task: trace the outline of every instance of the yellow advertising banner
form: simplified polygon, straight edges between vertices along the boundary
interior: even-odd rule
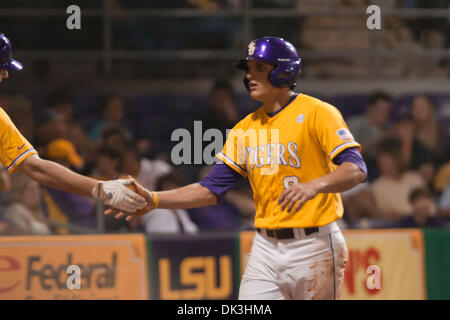
[[[413,229],[391,229],[387,230],[347,230],[343,232],[349,251],[349,260],[345,271],[343,299],[355,299],[360,300],[375,299],[379,300],[390,299],[425,299],[424,258],[422,231]],[[252,231],[240,232],[241,268],[241,277],[246,266],[254,235]]]
[[[426,298],[423,242],[421,230],[412,229],[390,229],[388,230],[345,230],[344,235],[349,251],[349,260],[345,271],[343,299],[359,299],[363,300],[372,299],[381,300],[394,299],[405,300]]]
[[[147,258],[145,243],[145,237],[141,235],[81,235],[59,236],[24,236],[0,237],[0,299],[117,299],[148,299]]]

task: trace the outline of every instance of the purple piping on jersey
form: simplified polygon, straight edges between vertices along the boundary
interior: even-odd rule
[[[237,183],[237,182],[244,177],[238,173],[227,165],[225,164],[215,164],[210,173],[199,183],[201,185],[217,195],[219,199]],[[357,147],[352,147],[342,151],[332,160],[337,166],[345,162],[350,162],[356,165],[367,175],[367,167]]]
[[[298,95],[298,93],[295,93],[282,108],[274,112],[268,113],[266,113],[269,117],[273,117],[280,112],[289,105],[290,105],[291,101],[292,103]]]
[[[26,155],[31,152],[36,151],[34,150],[36,149],[32,148],[30,149],[29,149],[20,154],[16,159],[11,162],[11,163],[7,168],[7,170],[11,169],[16,163]]]

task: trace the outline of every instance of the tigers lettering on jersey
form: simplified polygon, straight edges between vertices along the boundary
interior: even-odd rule
[[[253,170],[255,168],[261,168],[266,165],[289,166],[296,168],[300,168],[300,159],[298,153],[298,147],[295,142],[289,141],[286,146],[281,143],[270,143],[266,145],[262,145],[255,147],[250,147],[245,148],[246,154],[248,161],[247,167],[247,171]]]
[[[283,228],[323,226],[340,218],[343,213],[342,201],[339,194],[319,194],[314,198],[306,202],[297,213],[282,211],[277,201],[282,191],[291,185],[297,183],[304,183],[325,175],[333,171],[336,167],[332,161],[335,156],[345,149],[352,147],[360,147],[351,134],[340,113],[335,107],[319,100],[300,93],[289,105],[273,117],[269,117],[262,107],[250,114],[238,123],[229,133],[223,150],[216,156],[221,160],[243,176],[248,176],[253,191],[253,195],[256,208],[255,226],[259,228]]]
[[[2,108],[0,108],[0,161],[10,174],[14,172],[18,165],[31,155],[37,154],[36,150],[33,147],[18,130],[13,123],[10,118]]]

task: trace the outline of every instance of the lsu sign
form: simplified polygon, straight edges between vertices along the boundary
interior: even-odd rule
[[[235,254],[235,236],[231,235],[215,235],[214,239],[207,237],[188,236],[184,238],[156,237],[150,239],[147,246],[151,252],[150,270],[151,276],[151,298],[156,299],[170,300],[187,299],[235,299],[237,287],[235,281],[238,271]]]

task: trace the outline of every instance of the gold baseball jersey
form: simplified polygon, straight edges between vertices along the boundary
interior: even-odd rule
[[[248,177],[253,191],[253,196],[256,208],[255,227],[272,229],[281,228],[295,228],[318,227],[328,224],[342,217],[343,213],[342,201],[339,193],[324,194],[320,193],[314,198],[306,202],[298,212],[288,212],[286,207],[283,212],[277,200],[284,189],[294,184],[307,182],[332,172],[337,167],[332,161],[335,156],[347,148],[361,146],[354,139],[340,113],[335,107],[318,99],[299,93],[296,98],[275,116],[269,117],[261,107],[243,119],[228,133],[227,140],[222,151],[216,156],[223,162],[243,176]]]
[[[10,174],[14,172],[18,165],[24,161],[28,157],[37,153],[33,147],[19,131],[12,122],[10,118],[2,108],[0,108],[0,161]]]

